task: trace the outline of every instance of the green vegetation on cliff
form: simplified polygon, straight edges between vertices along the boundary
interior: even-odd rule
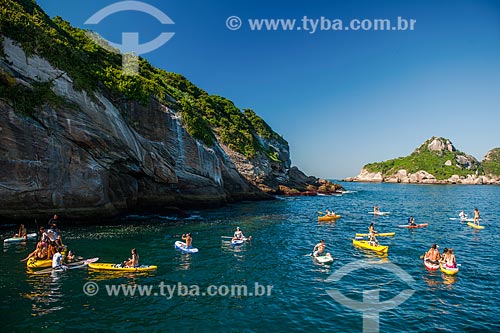
[[[72,78],[75,89],[90,92],[100,89],[114,101],[134,100],[146,105],[153,98],[181,113],[187,130],[191,135],[210,146],[214,144],[217,135],[224,144],[248,157],[253,157],[260,151],[277,161],[277,152],[272,149],[267,149],[258,141],[257,135],[265,139],[274,139],[286,145],[285,140],[271,129],[264,121],[251,110],[240,111],[231,101],[219,96],[210,95],[190,82],[184,76],[153,67],[145,60],[139,57],[139,75],[127,76],[122,73],[122,56],[100,47],[88,36],[85,30],[75,28],[59,17],[50,19],[37,4],[34,0],[0,0],[0,35],[6,36],[18,42],[28,55],[38,55],[50,62],[53,66],[65,71]],[[12,83],[4,89],[0,98],[8,101],[13,105],[23,105],[15,110],[30,115],[46,101],[46,89],[40,98],[20,103],[17,96],[25,96],[24,90],[22,95],[15,93],[21,89],[28,89]],[[4,56],[1,47],[0,56]]]
[[[496,148],[489,151],[482,163],[483,168],[486,175],[491,175],[500,176],[500,148]]]
[[[446,148],[439,150],[430,150],[429,146],[435,139],[445,143],[452,144],[449,140],[442,138],[432,138],[428,140],[408,156],[389,160],[382,162],[371,163],[364,166],[369,172],[380,172],[384,178],[392,175],[403,169],[410,173],[414,173],[423,170],[433,175],[439,180],[449,179],[452,175],[466,176],[469,174],[483,174],[481,165],[474,159],[468,155],[454,149],[454,147],[450,150]],[[458,163],[461,159],[468,162],[462,164]]]

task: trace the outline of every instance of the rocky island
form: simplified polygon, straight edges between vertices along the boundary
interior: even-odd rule
[[[345,181],[368,182],[407,183],[432,184],[500,184],[500,148],[496,148],[489,151],[481,162],[472,156],[457,150],[450,140],[440,137],[433,137],[427,140],[410,155],[382,162],[372,163],[365,165],[356,177],[344,179]]]
[[[139,59],[139,76],[125,76],[121,70],[121,55],[108,51],[94,43],[83,30],[75,28],[59,17],[50,19],[33,0],[14,1],[6,0],[0,23],[0,217],[7,219],[45,218],[56,212],[68,220],[86,220],[107,218],[134,211],[157,211],[212,206],[240,200],[255,200],[270,199],[275,194],[295,195],[337,192],[342,186],[314,177],[309,177],[291,165],[288,142],[275,132],[252,109],[241,110],[226,98],[209,94],[180,75],[156,68],[143,59]]]

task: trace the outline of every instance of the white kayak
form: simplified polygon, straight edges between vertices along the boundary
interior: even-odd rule
[[[235,240],[231,240],[231,245],[234,246],[239,246],[244,244],[244,240],[242,239],[239,239]]]
[[[41,270],[35,272],[33,273],[37,275],[42,274],[49,274],[53,272],[62,272],[68,270],[81,268],[86,266],[91,263],[97,262],[99,258],[95,257],[97,258],[92,258],[78,261],[64,265],[67,267],[61,268],[49,268]]]
[[[197,253],[199,249],[191,247],[188,248],[185,243],[180,241],[176,241],[174,244],[174,247],[179,250],[188,253]]]
[[[22,242],[28,240],[36,240],[37,236],[37,233],[29,233],[31,234],[27,234],[27,239],[26,239],[22,237],[16,237],[8,238],[4,240],[4,243],[13,243]]]
[[[389,212],[375,212],[371,211],[373,212],[368,212],[368,214],[370,214],[382,216],[388,215],[391,213]]]
[[[314,260],[318,262],[319,263],[324,264],[328,264],[333,263],[334,259],[329,252],[325,255],[313,256]]]

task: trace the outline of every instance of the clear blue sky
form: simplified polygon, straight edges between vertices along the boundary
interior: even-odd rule
[[[139,31],[142,43],[153,39],[161,32],[175,32],[175,36],[161,48],[142,56],[156,66],[185,75],[191,81],[210,93],[225,96],[241,108],[252,108],[290,143],[293,163],[309,174],[327,178],[342,178],[356,175],[364,164],[407,155],[424,141],[434,135],[450,138],[457,148],[481,160],[489,149],[500,146],[500,1],[494,0],[419,0],[409,1],[369,0],[337,1],[325,0],[305,1],[240,0],[222,1],[194,0],[145,0],[169,16],[176,24],[164,26],[148,15],[135,12],[118,13],[105,19],[97,26],[84,25],[85,21],[102,7],[117,1],[99,0],[38,0],[41,7],[51,16],[61,16],[75,26],[96,31],[110,41],[120,42],[122,31]],[[417,19],[414,31],[317,31],[314,35],[303,31],[251,31],[245,20],[253,18],[288,18],[300,20],[305,15],[312,18],[326,17],[341,20],[385,18],[395,20],[399,17]],[[234,32],[225,27],[226,18],[235,14],[243,20],[245,26]]]

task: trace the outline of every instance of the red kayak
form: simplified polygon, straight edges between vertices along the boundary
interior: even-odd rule
[[[400,225],[397,227],[402,228],[407,228],[411,229],[416,228],[421,228],[426,227],[429,225],[426,223],[422,224],[410,225]]]
[[[425,258],[424,259],[424,264],[426,268],[427,269],[431,271],[435,271],[440,268],[439,263],[433,263]]]

